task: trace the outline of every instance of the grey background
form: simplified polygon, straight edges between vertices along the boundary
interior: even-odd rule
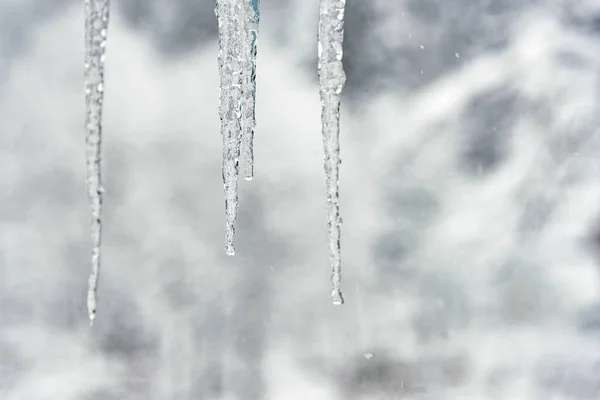
[[[343,100],[341,194],[343,219],[343,287],[347,303],[341,308],[330,304],[320,113],[316,73],[317,0],[262,1],[258,63],[256,179],[241,184],[236,257],[224,255],[224,206],[220,167],[216,25],[212,0],[113,0],[107,50],[104,157],[105,198],[103,263],[97,323],[90,330],[84,306],[90,264],[88,226],[90,215],[85,191],[82,3],[68,0],[0,0],[0,400],[312,399],[316,400],[429,399],[600,399],[600,284],[599,279],[600,155],[600,8],[596,0],[347,0],[345,59],[348,81]]]

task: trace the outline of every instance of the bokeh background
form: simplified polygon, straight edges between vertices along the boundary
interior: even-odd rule
[[[344,307],[331,305],[326,230],[324,173],[316,67],[317,0],[262,0],[258,59],[256,179],[241,182],[236,257],[224,255],[224,209],[218,112],[217,34],[213,0],[113,0],[107,50],[104,125],[104,243],[98,319],[90,330],[84,303],[90,264],[88,201],[85,186],[83,64],[83,3],[71,0],[0,0],[0,400],[423,400],[598,400],[600,393],[600,3],[595,0],[347,0],[345,62],[348,79],[343,99],[341,188]]]

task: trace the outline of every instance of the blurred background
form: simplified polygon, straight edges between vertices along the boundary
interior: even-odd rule
[[[256,178],[241,184],[235,258],[224,253],[224,211],[218,107],[217,31],[213,0],[113,0],[107,47],[103,163],[105,190],[103,261],[96,324],[89,328],[85,299],[90,268],[89,209],[85,183],[83,63],[83,3],[75,0],[0,0],[0,400],[343,400],[408,399],[455,400],[598,400],[600,389],[600,2],[591,0],[347,0],[344,52],[347,85],[343,94],[341,192],[344,307],[332,306],[326,233],[325,190],[316,65],[317,0],[262,0],[258,54],[257,89]]]

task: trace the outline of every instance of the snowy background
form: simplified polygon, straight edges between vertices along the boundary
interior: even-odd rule
[[[242,183],[235,258],[224,255],[224,208],[219,127],[216,25],[213,0],[114,0],[108,39],[104,155],[105,198],[103,263],[96,325],[89,330],[85,301],[89,269],[89,211],[84,180],[83,8],[80,0],[0,0],[0,400],[423,400],[598,400],[600,391],[600,2],[591,0],[347,0],[345,56],[348,83],[343,96],[341,181],[344,307],[331,306],[326,230],[324,173],[316,69],[317,0],[263,0],[258,57],[256,180]]]

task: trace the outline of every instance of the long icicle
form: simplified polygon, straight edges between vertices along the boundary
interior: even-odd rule
[[[225,197],[226,225],[226,254],[234,256],[235,252],[233,243],[238,206],[238,186],[239,162],[242,133],[241,125],[242,113],[241,107],[242,103],[242,69],[239,57],[242,44],[239,24],[240,6],[238,0],[216,0],[215,14],[218,20],[219,42],[219,48],[218,59],[220,78],[219,113],[221,122],[221,132],[223,140],[223,154],[222,169]]]
[[[339,305],[344,303],[341,288],[341,250],[340,241],[342,220],[340,216],[339,199],[339,166],[341,162],[339,152],[339,128],[341,93],[346,79],[342,64],[345,0],[321,0],[318,34],[318,68],[321,103],[321,109],[322,131],[325,155],[324,167],[326,174],[328,232],[329,253],[332,266],[332,298],[334,304]]]
[[[256,91],[256,70],[257,44],[260,18],[259,7],[260,0],[244,0],[241,18],[243,41],[243,45],[241,53],[241,60],[243,69],[242,76],[242,145],[244,161],[244,172],[246,180],[251,180],[254,175],[254,152],[253,147],[254,133],[256,125],[255,111]]]
[[[84,72],[86,107],[85,129],[86,133],[86,157],[87,169],[86,180],[92,215],[91,221],[92,269],[89,279],[87,300],[88,314],[91,324],[93,324],[97,309],[97,292],[100,269],[101,223],[102,197],[103,192],[101,174],[102,111],[104,84],[104,63],[109,12],[109,0],[85,0],[84,4],[85,18],[85,49]]]

